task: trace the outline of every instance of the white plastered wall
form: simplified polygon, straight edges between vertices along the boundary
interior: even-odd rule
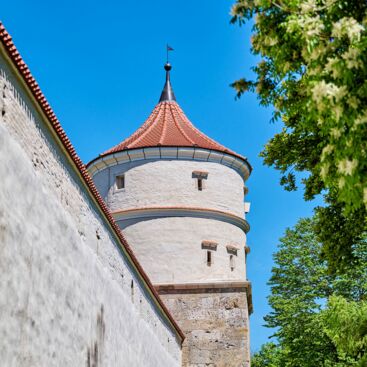
[[[175,335],[152,300],[119,248],[115,238],[93,203],[85,192],[79,178],[45,126],[41,116],[7,62],[0,53],[0,127],[0,277],[0,350],[1,366],[93,366],[181,366],[181,350]],[[130,292],[132,281],[134,285],[134,293]]]
[[[143,266],[150,276],[154,284],[169,283],[194,283],[240,281],[246,281],[245,253],[244,248],[246,241],[245,233],[239,228],[231,224],[211,219],[183,217],[170,217],[142,221],[124,228],[124,233],[130,242],[134,244],[134,250]],[[209,240],[217,244],[216,249],[210,250],[201,244],[203,240]],[[230,244],[236,244],[238,249],[235,255],[226,248]],[[212,252],[212,264],[208,267],[206,254],[208,250]],[[230,255],[233,255],[234,269],[230,268]]]
[[[102,196],[112,211],[137,208],[164,206],[168,207],[174,206],[208,208],[232,213],[240,217],[244,217],[244,183],[242,177],[233,169],[221,164],[211,162],[188,160],[146,160],[120,164],[109,167],[95,174],[93,179]],[[192,177],[193,171],[201,171],[208,172],[208,178],[203,180],[204,187],[202,191],[197,190],[197,179]],[[121,174],[125,174],[125,189],[116,190],[115,177]]]

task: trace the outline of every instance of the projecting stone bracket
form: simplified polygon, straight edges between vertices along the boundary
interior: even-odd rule
[[[215,250],[217,250],[218,243],[214,241],[207,240],[203,240],[202,243],[202,249]]]
[[[229,253],[237,256],[237,253],[239,249],[239,246],[234,244],[229,244],[227,245],[226,246],[227,252]]]
[[[209,178],[208,177],[208,172],[206,171],[193,171],[192,174],[192,178],[205,179]]]

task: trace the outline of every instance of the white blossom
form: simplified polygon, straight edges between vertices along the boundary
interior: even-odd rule
[[[288,19],[286,31],[289,33],[293,33],[297,31],[302,31],[302,35],[305,36],[306,40],[315,36],[319,36],[325,27],[319,15],[314,16],[306,15],[301,15],[297,16],[293,16]]]
[[[334,106],[332,110],[334,116],[336,121],[338,122],[340,119],[343,113],[343,107],[340,105],[336,105],[338,106]]]
[[[325,7],[327,8],[331,8],[337,1],[333,0],[324,0]]]
[[[305,58],[307,58],[311,61],[318,60],[325,52],[326,48],[323,46],[313,47],[311,53],[309,53],[308,48],[305,48],[305,50],[308,51],[304,54]]]
[[[321,176],[323,180],[325,180],[328,174],[330,165],[329,163],[324,163],[321,168],[320,173]]]
[[[338,171],[343,174],[346,175],[352,175],[353,172],[358,165],[358,160],[354,159],[350,160],[348,159],[344,159],[338,162]]]
[[[342,87],[338,87],[334,88],[334,96],[337,102],[341,101],[347,94],[348,91],[346,86],[340,86]]]
[[[336,79],[340,77],[341,76],[341,72],[340,67],[338,67],[339,60],[336,58],[328,58],[327,65],[326,63],[325,69],[328,73],[332,74],[333,78]]]
[[[321,157],[321,161],[324,161],[327,155],[331,154],[334,149],[334,146],[330,144],[329,144],[325,146],[322,151]]]
[[[358,98],[354,96],[352,96],[348,98],[348,103],[352,108],[357,109],[359,105],[359,103],[360,103]]]
[[[324,3],[325,7],[329,8],[333,6],[334,4],[335,6],[336,1],[334,0],[324,0]]]
[[[301,7],[301,12],[304,13],[312,12],[316,10],[317,8],[317,6],[315,0],[309,0],[302,2]]]
[[[356,19],[350,18],[351,20],[350,25],[351,26],[347,27],[347,32],[348,36],[351,41],[357,40],[358,42],[360,39],[361,34],[364,30],[364,27],[355,20]]]
[[[347,94],[347,89],[345,86],[339,87],[337,86],[333,83],[326,83],[324,80],[320,80],[322,81],[316,83],[313,88],[312,91],[312,97],[314,101],[318,103],[322,100],[322,98],[326,97],[330,100],[335,99],[337,103],[338,102]]]
[[[274,46],[278,43],[278,39],[275,37],[265,36],[263,40],[263,43],[268,46]]]
[[[360,40],[361,32],[364,31],[364,27],[360,24],[353,18],[349,17],[344,17],[337,22],[333,24],[332,36],[337,38],[341,38],[345,35],[347,35],[351,42]]]
[[[366,109],[363,113],[363,114],[358,115],[358,116],[355,120],[355,122],[354,120],[355,125],[359,125],[367,123],[367,111]]]
[[[318,36],[321,34],[325,27],[322,21],[321,20],[319,15],[318,15],[314,17],[306,17],[304,21],[303,28],[305,31],[307,36],[311,38],[311,37]]]
[[[350,47],[347,49],[349,50],[344,53],[343,53],[342,57],[346,62],[347,68],[350,69],[356,68],[357,69],[363,66],[363,64],[361,60],[358,60],[358,58],[360,54],[360,50],[356,48]]]
[[[330,134],[336,139],[339,139],[342,133],[342,130],[337,128],[333,128],[330,130]]]
[[[320,66],[315,66],[317,67],[309,68],[307,71],[308,75],[312,76],[319,75],[321,74],[322,70]]]
[[[319,102],[326,96],[327,92],[327,84],[323,79],[322,81],[315,84],[312,90],[312,97],[315,102]]]
[[[343,189],[345,185],[345,179],[344,177],[340,177],[338,181],[338,183],[339,189]]]

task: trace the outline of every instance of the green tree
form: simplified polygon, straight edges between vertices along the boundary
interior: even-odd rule
[[[322,302],[332,293],[331,276],[327,274],[325,262],[320,262],[320,245],[314,236],[312,219],[301,219],[293,229],[287,229],[284,237],[280,239],[278,251],[274,255],[275,265],[272,270],[272,276],[269,282],[272,291],[268,301],[273,310],[265,318],[266,326],[277,329],[274,335],[278,340],[283,352],[283,366],[323,366],[325,361],[337,362],[337,351],[331,340],[320,326],[316,317],[321,309]]]
[[[338,342],[339,334],[348,331],[350,336],[355,325],[359,325],[361,333],[352,340],[361,340],[365,337],[363,333],[367,316],[356,319],[352,327],[340,329],[344,322],[334,305],[332,296],[337,296],[349,305],[366,309],[367,283],[367,253],[365,243],[361,243],[354,247],[355,266],[351,267],[344,273],[340,275],[330,275],[326,261],[320,261],[320,252],[323,246],[317,241],[314,231],[315,218],[311,219],[301,219],[293,229],[287,229],[284,237],[280,239],[278,251],[274,255],[274,265],[269,283],[271,290],[269,301],[272,310],[265,318],[266,326],[276,329],[274,335],[277,339],[278,345],[265,345],[261,351],[254,356],[257,366],[293,367],[334,366],[354,366],[362,356],[361,347],[353,352],[343,341]],[[350,318],[355,319],[356,312],[350,312]],[[353,344],[347,337],[348,344]],[[324,310],[327,303],[328,307]]]
[[[281,367],[282,358],[281,356],[282,352],[281,348],[274,343],[265,343],[261,348],[260,351],[256,353],[252,356],[251,363],[252,367]]]
[[[319,223],[316,227],[316,233],[324,245],[323,255],[328,261],[330,270],[335,271],[343,270],[354,261],[352,245],[360,241],[367,226],[367,33],[367,1],[356,0],[237,0],[232,9],[232,22],[241,24],[253,19],[252,52],[261,57],[261,61],[253,68],[256,74],[255,80],[240,79],[233,84],[238,96],[249,90],[257,92],[261,104],[274,106],[273,120],[283,120],[283,130],[270,140],[261,154],[266,164],[274,167],[282,172],[281,183],[289,190],[297,189],[294,171],[307,172],[308,176],[303,181],[305,189],[304,196],[308,200],[321,193],[325,195],[326,207],[317,209]]]
[[[361,367],[367,366],[367,302],[362,302],[348,301],[344,298],[340,296],[332,296],[329,300],[327,309],[321,314],[325,332],[333,342],[336,347],[340,359],[348,359],[352,362],[356,361],[356,364]]]

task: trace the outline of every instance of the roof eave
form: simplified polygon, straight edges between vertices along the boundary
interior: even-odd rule
[[[203,147],[197,146],[193,146],[187,145],[189,146],[166,145],[151,145],[153,146],[148,146],[132,148],[127,148],[121,149],[111,152],[101,154],[87,163],[86,168],[88,169],[96,162],[100,159],[119,153],[133,151],[133,150],[153,148],[180,148],[201,149],[211,151],[221,154],[225,154],[239,159],[247,166],[249,173],[248,177],[251,175],[253,168],[247,159],[247,158],[233,152],[229,151],[222,151],[222,150]]]

